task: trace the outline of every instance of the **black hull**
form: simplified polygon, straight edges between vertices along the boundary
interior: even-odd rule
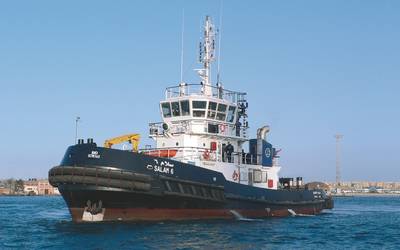
[[[60,165],[50,170],[49,175],[49,180],[51,184],[58,187],[70,210],[73,221],[79,222],[84,221],[153,220],[176,220],[213,218],[226,219],[242,216],[252,218],[279,216],[285,216],[297,214],[318,214],[321,210],[333,207],[332,199],[326,196],[322,190],[313,191],[301,189],[287,190],[269,190],[227,181],[221,173],[168,159],[154,157],[131,152],[98,147],[94,144],[84,144],[69,147]]]

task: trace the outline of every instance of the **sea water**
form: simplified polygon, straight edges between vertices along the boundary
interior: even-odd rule
[[[72,222],[65,203],[61,197],[4,197],[0,198],[0,249],[179,249],[356,249],[400,249],[400,196],[335,198],[335,208],[316,216],[293,216],[285,218],[272,218],[260,220],[200,221],[144,223],[118,223],[76,224]]]

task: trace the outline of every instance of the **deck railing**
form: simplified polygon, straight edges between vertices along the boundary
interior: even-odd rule
[[[178,86],[174,86],[166,88],[166,97],[167,99],[176,97],[196,95],[204,95],[206,86],[211,90],[211,96],[213,97],[222,99],[232,103],[236,103],[245,100],[246,93],[242,92],[237,92],[225,89],[221,87],[212,86],[208,86],[201,84],[182,84]]]
[[[234,124],[226,124],[214,122],[212,121],[204,120],[204,124],[205,130],[200,132],[193,129],[191,121],[183,121],[179,123],[175,123],[166,131],[163,126],[164,122],[149,123],[149,132],[150,136],[159,136],[163,135],[167,132],[171,134],[179,134],[188,133],[216,135],[224,136],[229,137],[239,137],[246,138],[248,137],[246,131],[248,127],[242,126],[238,129],[237,129]],[[212,132],[208,131],[209,124],[214,125],[223,126],[223,129],[219,127],[218,131]],[[200,124],[195,124],[198,125]]]
[[[139,152],[141,153],[164,158],[169,158],[180,161],[195,161],[197,160],[218,162],[233,163],[237,165],[243,165],[241,164],[252,165],[258,165],[257,156],[249,153],[241,152],[234,152],[230,155],[225,152],[221,154],[216,151],[211,150],[206,148],[192,147],[166,147],[162,148],[152,148],[140,149]]]

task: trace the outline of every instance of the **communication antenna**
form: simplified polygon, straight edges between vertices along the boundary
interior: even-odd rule
[[[220,3],[219,23],[218,32],[218,46],[217,71],[217,86],[221,85],[220,84],[220,66],[221,50],[221,46],[222,28],[222,16],[223,0],[221,0]]]
[[[339,186],[340,186],[341,179],[341,175],[340,158],[340,141],[343,137],[343,135],[341,134],[337,134],[333,136],[336,138],[336,185]]]
[[[199,37],[200,41],[199,42],[199,53],[198,62],[201,63],[202,61],[202,60],[203,54],[202,56],[203,51],[202,46],[203,46],[202,44],[203,28],[203,21],[201,18],[200,20],[199,33]]]
[[[77,144],[78,132],[78,124],[81,118],[78,116],[77,116],[75,120],[75,144]]]
[[[185,16],[185,12],[183,8],[182,13],[182,23],[181,40],[181,56],[180,73],[180,83],[184,82],[183,81],[183,72],[184,56],[184,28]]]

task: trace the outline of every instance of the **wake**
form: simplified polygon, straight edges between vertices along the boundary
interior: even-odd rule
[[[316,215],[302,214],[297,214],[294,210],[290,209],[288,209],[288,212],[292,215],[290,216],[297,217],[312,217]]]
[[[255,219],[247,218],[243,216],[238,212],[234,210],[230,210],[230,211],[234,216],[236,220],[241,221],[263,221],[259,219]]]

